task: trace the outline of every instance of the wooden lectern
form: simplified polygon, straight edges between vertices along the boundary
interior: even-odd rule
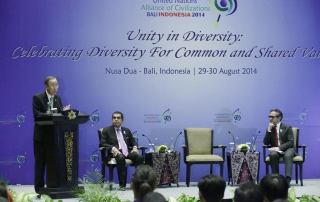
[[[64,115],[59,113],[55,114],[51,114],[35,118],[36,123],[44,127],[46,132],[44,138],[46,150],[46,187],[39,190],[39,194],[45,194],[54,199],[61,198],[74,198],[73,192],[71,189],[78,186],[78,164],[79,156],[78,152],[79,138],[79,125],[87,122],[89,118],[89,115],[81,114],[74,110],[63,111]]]

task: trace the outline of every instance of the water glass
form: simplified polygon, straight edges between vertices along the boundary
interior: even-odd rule
[[[249,149],[248,150],[248,151],[253,149],[251,147],[251,142],[246,142],[246,144],[251,148]]]
[[[234,150],[234,142],[232,142],[228,143],[230,144],[230,151],[233,152]]]
[[[149,144],[149,153],[155,152],[154,151],[154,144]]]

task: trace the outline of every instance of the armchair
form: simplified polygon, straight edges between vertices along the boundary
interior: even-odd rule
[[[299,155],[299,147],[300,148],[302,148],[302,156],[298,155],[293,158],[293,164],[295,165],[296,183],[297,185],[298,183],[298,165],[299,167],[299,173],[301,186],[303,186],[303,164],[305,160],[305,151],[306,145],[299,145],[299,128],[292,128],[293,132],[294,140],[294,148]],[[263,145],[263,153],[264,161],[266,165],[266,174],[269,174],[269,170],[270,160],[269,156],[266,155],[266,149],[271,147],[272,146]],[[279,160],[279,163],[284,163],[284,160],[282,156]]]
[[[223,177],[223,166],[225,159],[225,148],[227,147],[222,145],[216,146],[213,145],[213,130],[210,128],[186,128],[184,131],[185,137],[185,141],[186,145],[182,146],[184,154],[184,161],[187,167],[186,176],[186,183],[188,188],[190,184],[190,178],[191,166],[194,164],[210,164],[210,174],[212,174],[212,164],[216,164],[220,165],[220,176]],[[213,154],[213,149],[221,149],[222,153],[222,157],[217,155]]]

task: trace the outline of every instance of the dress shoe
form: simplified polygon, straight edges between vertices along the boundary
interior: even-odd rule
[[[125,191],[126,190],[125,187],[120,186],[117,190],[120,191]]]
[[[289,189],[290,187],[291,178],[290,177],[286,177],[286,178],[288,185]]]

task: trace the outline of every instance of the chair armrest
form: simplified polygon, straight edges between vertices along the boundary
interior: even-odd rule
[[[187,147],[186,145],[181,145],[181,148],[183,148],[183,155],[184,163],[187,164],[186,160],[186,156],[188,156],[188,152]]]
[[[102,161],[100,162],[104,163],[103,160],[105,157],[109,156],[109,147],[99,147],[99,149],[101,153],[101,159]]]
[[[211,147],[214,149],[218,148],[222,149],[222,157],[225,162],[225,150],[226,146],[224,145],[217,145],[219,146],[215,146]]]
[[[227,148],[227,146],[223,145],[219,145],[217,146],[213,146],[213,148]]]
[[[305,160],[305,155],[306,145],[300,145],[296,147],[298,148],[302,148],[303,152],[302,151],[303,163]]]
[[[267,148],[271,148],[271,146],[269,145],[262,145],[263,149],[263,159],[265,163],[266,161],[267,154],[266,156],[266,150]]]
[[[148,148],[143,146],[138,146],[138,150],[141,150],[142,154],[142,156],[145,156],[145,150]]]

